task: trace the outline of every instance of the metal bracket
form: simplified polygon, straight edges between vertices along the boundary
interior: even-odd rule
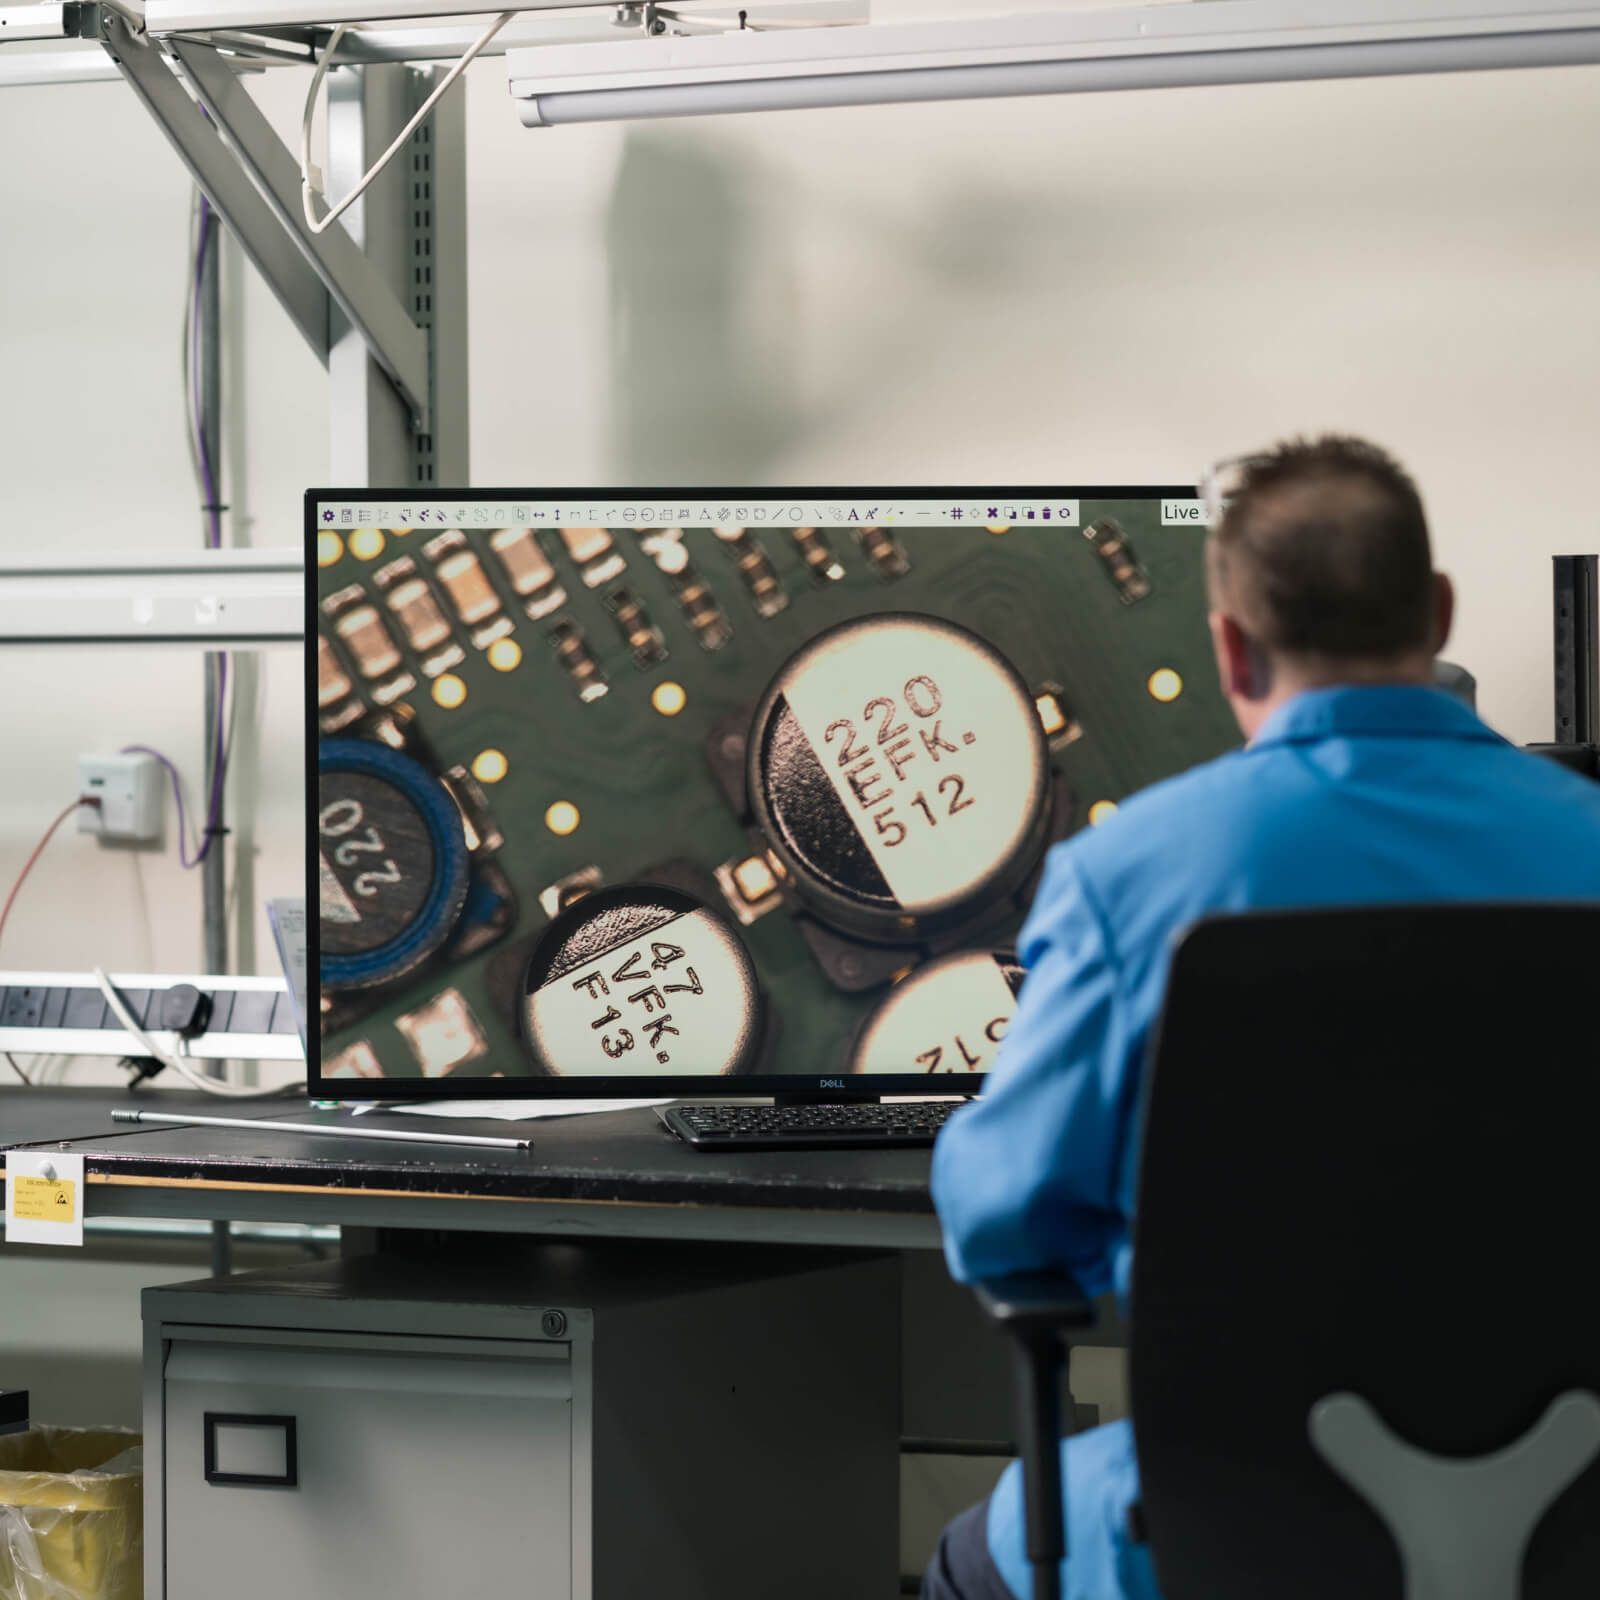
[[[100,8],[101,34],[108,52],[324,364],[330,353],[330,300],[357,331],[420,425],[426,426],[429,415],[429,340],[373,265],[339,224],[318,235],[306,228],[300,205],[298,165],[231,69],[209,46],[174,40],[167,44],[190,89],[186,88],[156,44],[135,37],[117,12]]]
[[[466,313],[465,98],[456,92],[444,98],[385,175],[346,213],[345,224],[428,340],[431,353],[429,421],[419,424],[400,406],[357,332],[335,310],[329,363],[332,481],[354,486],[411,484],[420,488],[468,479],[468,413]],[[399,133],[444,72],[443,68],[414,69],[400,64],[334,68],[328,79],[327,170],[335,191],[347,190]]]

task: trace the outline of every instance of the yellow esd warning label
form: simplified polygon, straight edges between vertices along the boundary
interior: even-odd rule
[[[77,1218],[77,1185],[74,1181],[21,1175],[13,1179],[12,1214],[15,1220],[72,1224]]]

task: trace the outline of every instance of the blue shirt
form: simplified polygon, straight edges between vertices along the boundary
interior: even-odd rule
[[[1014,1019],[981,1099],[952,1118],[934,1149],[933,1186],[950,1271],[961,1281],[1043,1266],[1065,1266],[1091,1293],[1129,1291],[1135,1170],[1134,1117],[1140,1070],[1177,936],[1204,914],[1249,908],[1462,900],[1600,899],[1600,785],[1507,744],[1453,697],[1425,687],[1337,687],[1304,693],[1282,706],[1247,747],[1138,794],[1107,822],[1053,848],[1018,945],[1026,976]],[[990,1525],[996,1563],[1015,1593],[1028,1592],[1014,1471],[1000,1485]],[[1125,1500],[1138,1494],[1130,1469]]]

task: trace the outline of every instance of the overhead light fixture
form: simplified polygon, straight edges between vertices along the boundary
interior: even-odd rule
[[[58,40],[75,36],[78,30],[79,6],[75,3],[33,3],[24,5],[0,6],[0,43],[11,43],[29,40]]]
[[[77,83],[120,81],[120,73],[116,65],[98,45],[86,43],[80,48],[51,50],[17,50],[0,52],[0,88]]]
[[[524,123],[532,127],[767,110],[1600,63],[1600,2],[1552,7],[1547,0],[1203,0],[1190,4],[1151,4],[1003,17],[767,32],[735,31],[719,36],[665,34],[630,41],[508,51],[510,87]]]

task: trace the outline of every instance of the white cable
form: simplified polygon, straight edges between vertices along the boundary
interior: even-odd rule
[[[103,969],[94,967],[92,974],[113,1013],[146,1054],[176,1072],[193,1086],[208,1093],[224,1097],[247,1098],[279,1093],[277,1089],[264,1091],[230,1084],[206,1076],[194,1070],[178,1055],[161,1050],[132,1015],[125,1001]]]
[[[320,235],[359,198],[428,117],[436,104],[507,22],[517,13],[510,11],[500,13],[442,79],[386,151],[347,194],[319,220],[314,215],[314,198],[322,193],[322,174],[312,164],[311,149],[316,103],[321,84],[351,24],[341,23],[334,31],[315,68],[303,112],[301,134],[302,207],[306,223],[313,234]]]

